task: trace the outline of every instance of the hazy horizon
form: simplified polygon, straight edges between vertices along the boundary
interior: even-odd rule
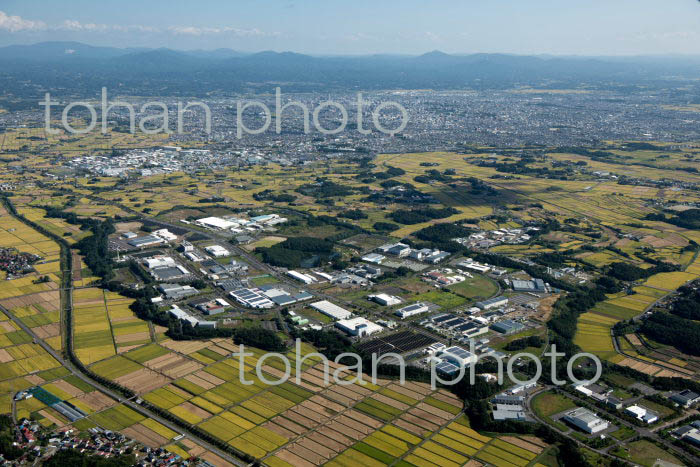
[[[283,0],[225,2],[216,0],[195,5],[182,1],[154,0],[145,4],[128,0],[118,3],[73,1],[58,8],[47,0],[5,0],[0,8],[0,46],[51,41],[75,41],[97,46],[167,48],[182,50],[211,50],[226,48],[248,53],[267,50],[290,51],[313,55],[419,55],[436,49],[451,54],[496,53],[523,55],[593,56],[699,55],[700,48],[700,3],[695,0],[620,0],[615,2],[596,0],[579,4],[550,0],[452,3],[445,0],[418,0],[374,2],[363,0],[350,4],[335,2],[306,2]]]

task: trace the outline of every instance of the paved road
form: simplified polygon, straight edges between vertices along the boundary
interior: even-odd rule
[[[247,464],[232,456],[198,437],[187,430],[180,427],[165,419],[136,403],[105,387],[93,380],[61,355],[39,337],[27,326],[6,308],[0,306],[0,310],[4,313],[25,332],[32,337],[34,342],[39,345],[50,355],[60,363],[74,375],[97,390],[148,418],[154,419],[175,432],[185,434],[212,453],[237,466],[246,466]],[[67,298],[72,312],[72,262],[67,269],[61,272],[63,281],[67,278],[71,288],[61,288],[62,298]],[[66,333],[71,332],[70,328],[66,329],[65,319],[61,324],[62,329],[65,329]],[[58,241],[62,250],[66,247]],[[60,316],[63,320],[63,311]]]
[[[531,407],[531,400],[537,395],[542,392],[554,387],[546,387],[538,391],[531,393],[526,397],[524,407],[527,413],[531,415],[533,419],[543,424],[548,426],[552,429],[575,442],[582,447],[584,447],[597,453],[604,457],[610,457],[606,449],[596,449],[589,446],[575,438],[568,436],[569,431],[564,432],[559,429],[538,416]]]
[[[155,420],[164,425],[175,432],[182,433],[183,429],[143,407],[113,391],[105,387],[94,381],[84,374],[69,361],[64,359],[62,356],[40,338],[28,327],[14,315],[2,306],[0,306],[0,310],[4,313],[25,332],[31,336],[34,340],[40,346],[74,375],[97,390],[147,417]],[[234,458],[212,445],[200,439],[187,431],[184,432],[198,443],[213,453],[234,464],[240,466],[245,466],[246,464]]]
[[[700,464],[700,458],[694,457],[688,452],[674,445],[658,435],[655,431],[662,428],[651,429],[646,427],[641,427],[622,419],[610,411],[601,411],[609,418],[613,419],[613,423],[619,427],[623,426],[634,430],[638,436],[650,438],[657,442],[662,444],[668,451],[672,451],[682,457],[690,457],[696,462]],[[590,401],[585,400],[565,391],[561,391],[561,394],[575,402],[579,407],[583,404],[590,404]],[[595,451],[602,454],[608,454],[610,450],[622,443],[610,436],[616,443],[603,449],[593,449]],[[547,423],[543,420],[539,419],[530,407],[530,402],[533,394],[526,399],[526,408],[539,422]],[[641,399],[642,396],[629,400],[634,401]],[[681,419],[670,422],[671,424],[676,423]],[[551,386],[544,389],[545,390],[554,388]],[[592,449],[587,446],[588,449]]]

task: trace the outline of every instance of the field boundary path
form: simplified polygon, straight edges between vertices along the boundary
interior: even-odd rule
[[[66,359],[40,338],[26,325],[8,310],[0,305],[0,310],[4,313],[25,332],[33,338],[33,340],[74,375],[100,392],[146,417],[153,419],[175,432],[184,434],[206,449],[233,464],[241,467],[248,464],[232,456],[193,434],[185,427],[174,423],[160,416],[135,402],[120,395],[116,392],[105,387],[93,379],[72,363],[70,359]],[[64,348],[64,353],[70,356],[72,352],[72,341],[70,337],[72,332],[72,261],[68,261],[65,269],[62,268],[62,279],[63,283],[60,289],[62,301],[68,313],[62,315],[62,327],[65,326],[64,344],[68,340],[69,346]],[[5,199],[9,214],[32,228],[37,229],[33,224],[22,217],[17,215],[11,202]],[[70,251],[65,243],[47,231],[48,236],[58,243],[61,249],[62,256],[67,254],[70,259]]]

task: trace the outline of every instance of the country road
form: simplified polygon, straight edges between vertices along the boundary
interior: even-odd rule
[[[229,462],[241,467],[247,465],[239,460],[234,458],[220,450],[214,446],[199,438],[180,427],[141,406],[130,399],[126,399],[117,393],[101,385],[85,375],[69,361],[62,358],[62,356],[40,338],[28,327],[13,314],[0,305],[0,310],[4,313],[25,332],[31,336],[34,340],[40,346],[74,375],[97,390],[137,412],[147,417],[157,421],[175,432],[186,434],[208,450]],[[13,400],[13,409],[15,405]]]
[[[188,430],[164,418],[131,400],[125,398],[111,389],[106,388],[76,367],[73,363],[66,359],[39,337],[27,326],[6,308],[0,306],[0,310],[4,313],[25,332],[33,338],[33,340],[74,375],[97,390],[146,417],[157,421],[177,433],[185,434],[210,452],[237,466],[246,466],[246,463],[234,457],[195,435]],[[60,291],[63,305],[69,307],[72,316],[73,312],[72,289],[72,261],[68,261],[61,273],[62,281],[68,287],[61,287]],[[62,342],[66,352],[72,353],[72,348],[65,348],[66,341],[73,343],[68,337],[71,332],[72,320],[67,320],[62,307],[61,320],[61,325],[64,336]],[[60,246],[62,254],[68,253],[65,257],[70,258],[70,251],[64,251],[67,247],[61,239],[50,233],[45,234],[51,238]],[[31,227],[35,228],[30,222],[8,210],[12,216]]]

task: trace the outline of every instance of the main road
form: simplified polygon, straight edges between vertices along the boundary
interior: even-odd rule
[[[185,434],[210,452],[235,465],[242,467],[248,464],[234,457],[192,433],[187,429],[173,423],[137,403],[131,399],[124,398],[123,396],[93,380],[89,375],[85,374],[68,359],[64,359],[62,355],[49,345],[11,312],[4,307],[0,305],[0,310],[7,315],[10,320],[16,324],[50,355],[60,363],[74,375],[95,389],[146,417],[157,421],[175,432]],[[68,246],[59,238],[47,233],[48,236],[56,240],[67,259],[66,267],[62,269],[62,283],[68,287],[61,287],[60,292],[63,298],[62,303],[67,304],[72,317],[73,313],[72,290],[72,257],[69,251],[64,251]],[[66,319],[62,309],[61,327],[64,332],[63,344],[68,342],[72,343],[72,339],[66,339],[67,334],[72,332],[72,320]],[[35,229],[31,222],[20,216],[16,216],[9,208],[8,213],[22,222]],[[64,348],[68,354],[72,353],[72,348]]]
[[[191,438],[203,447],[229,462],[241,467],[248,465],[233,457],[189,432],[143,407],[132,400],[128,399],[92,380],[91,378],[84,374],[69,361],[63,358],[59,353],[40,338],[27,326],[12,313],[4,307],[0,306],[0,310],[5,314],[26,333],[32,337],[35,343],[39,345],[49,354],[73,374],[87,384],[104,394],[137,412],[147,417],[155,420],[174,431],[185,434]]]

